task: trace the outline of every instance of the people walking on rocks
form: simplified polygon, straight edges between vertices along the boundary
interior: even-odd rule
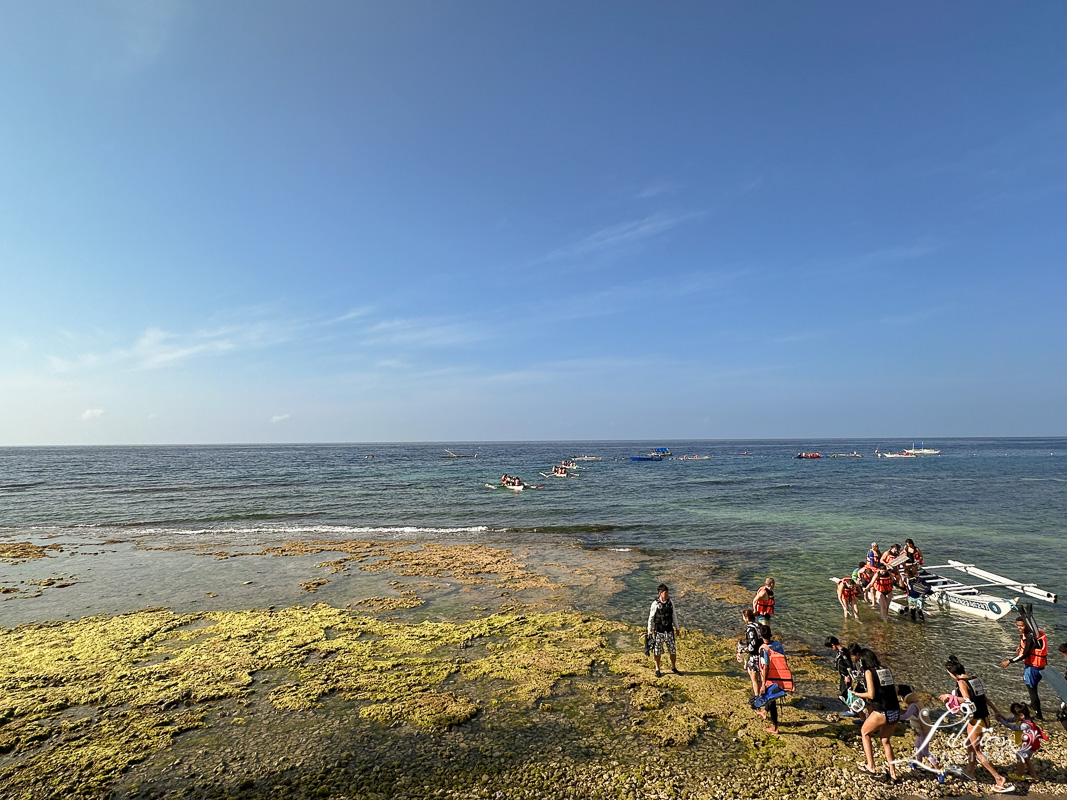
[[[881,739],[891,781],[897,781],[891,737],[900,717],[900,707],[894,678],[890,669],[882,665],[877,655],[871,650],[862,648],[860,659],[864,674],[864,686],[853,690],[854,694],[867,700],[867,716],[861,728],[861,736],[866,762],[859,767],[860,771],[870,775],[880,775],[880,771],[875,769],[872,738],[876,733]]]
[[[1010,708],[1013,719],[999,718],[1002,724],[1012,730],[1022,734],[1021,745],[1016,753],[1016,767],[1013,777],[1024,778],[1023,769],[1027,771],[1030,779],[1037,780],[1038,776],[1032,761],[1033,754],[1040,750],[1043,741],[1047,741],[1049,737],[1031,717],[1030,708],[1024,703],[1013,703]]]
[[[771,665],[774,654],[772,647],[772,633],[770,627],[764,624],[760,626],[761,645],[759,651],[760,679],[761,693],[765,692],[773,677]],[[770,721],[770,725],[764,728],[765,732],[778,735],[778,715],[777,700],[773,697],[766,702],[761,710],[761,715]]]
[[[1060,722],[1062,727],[1067,731],[1067,698],[1061,698],[1062,701],[1059,710],[1057,714],[1057,718]],[[1067,659],[1067,643],[1063,643],[1059,645],[1058,650],[1065,659]],[[1065,670],[1064,675],[1067,679],[1067,670]]]
[[[765,581],[764,585],[757,590],[752,602],[752,606],[756,616],[756,621],[762,624],[769,624],[774,611],[774,606],[775,600],[774,593],[775,581],[773,577],[768,577]]]
[[[839,698],[846,707],[845,716],[853,716],[848,700],[848,695],[852,681],[851,674],[854,668],[853,662],[848,651],[835,636],[831,635],[826,638],[824,645],[832,649],[834,660],[834,666],[839,675]]]
[[[914,732],[915,742],[914,760],[919,763],[926,761],[934,771],[940,771],[939,762],[929,748],[930,733],[934,728],[934,724],[919,695],[908,684],[899,684],[896,689],[901,704],[905,709],[900,718],[901,721],[907,721]]]
[[[1019,641],[1015,656],[1001,662],[1000,667],[1005,668],[1015,662],[1021,661],[1025,663],[1023,678],[1030,697],[1030,706],[1036,719],[1044,721],[1037,688],[1042,678],[1042,672],[1047,664],[1048,650],[1048,638],[1044,631],[1032,629],[1026,617],[1020,615],[1015,622],[1019,633]]]
[[[975,710],[966,724],[969,763],[965,773],[969,779],[976,780],[976,764],[980,764],[988,771],[995,781],[993,791],[999,793],[1014,792],[1014,786],[996,770],[981,750],[981,740],[987,730],[991,727],[989,717],[991,712],[999,718],[995,705],[987,697],[981,679],[968,675],[966,668],[953,653],[945,663],[945,668],[956,682],[956,687],[951,694],[941,695],[940,699],[947,704],[964,700],[974,704]]]
[[[747,608],[742,611],[742,616],[746,624],[744,640],[739,645],[739,654],[744,660],[746,670],[750,677],[754,696],[758,696],[762,691],[759,662],[759,652],[762,642],[760,634],[760,625],[756,621],[755,613],[751,608]]]
[[[655,667],[655,677],[661,677],[661,657],[665,652],[669,655],[672,673],[681,674],[677,668],[676,659],[676,636],[681,634],[677,611],[669,595],[668,587],[661,583],[657,588],[658,597],[652,601],[647,626],[647,634],[653,638],[652,651]]]

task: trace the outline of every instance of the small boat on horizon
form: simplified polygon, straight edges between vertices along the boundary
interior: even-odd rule
[[[898,453],[888,452],[882,452],[876,447],[875,453],[878,458],[916,458],[916,455],[905,450]]]
[[[904,453],[917,456],[926,455],[940,455],[941,451],[940,449],[925,448],[925,443],[921,442],[918,448],[913,444],[912,448],[903,450]]]
[[[596,456],[584,455],[573,457],[573,461],[593,462],[597,462],[602,461],[602,457]]]
[[[861,458],[862,456],[856,451],[849,453],[835,453],[828,456],[831,458]]]
[[[794,457],[797,459],[817,459],[822,458],[821,453],[817,452],[803,452],[799,453]]]
[[[457,454],[450,450],[446,448],[445,451],[445,455],[440,456],[440,458],[445,459],[455,459],[472,458],[476,458],[478,454],[477,453],[471,454]]]

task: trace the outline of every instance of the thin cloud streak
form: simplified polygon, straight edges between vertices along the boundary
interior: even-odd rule
[[[706,212],[693,212],[677,215],[672,215],[660,212],[638,220],[621,223],[600,229],[571,245],[556,249],[547,254],[541,261],[546,262],[567,260],[633,244],[657,236],[694,219],[704,216]]]

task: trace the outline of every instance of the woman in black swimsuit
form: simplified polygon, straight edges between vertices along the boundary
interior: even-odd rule
[[[984,688],[980,679],[968,675],[965,667],[955,655],[950,655],[945,665],[948,672],[956,681],[957,686],[951,695],[942,695],[941,700],[947,703],[954,697],[973,704],[975,708],[972,716],[967,722],[967,747],[969,755],[969,767],[967,777],[975,781],[976,762],[981,764],[995,780],[994,792],[1005,793],[1014,791],[1014,787],[1004,776],[997,772],[981,750],[981,741],[987,729],[991,727],[989,720],[990,711],[996,717],[1001,717],[995,706],[986,696]]]
[[[891,780],[895,782],[897,777],[894,765],[894,755],[891,742],[891,737],[900,718],[900,708],[894,678],[890,670],[881,664],[877,655],[871,650],[864,648],[859,655],[864,673],[864,686],[862,690],[853,689],[855,694],[866,699],[868,714],[861,728],[861,734],[866,764],[859,767],[861,771],[871,775],[877,775],[881,772],[875,770],[873,754],[872,737],[876,732],[881,740]]]

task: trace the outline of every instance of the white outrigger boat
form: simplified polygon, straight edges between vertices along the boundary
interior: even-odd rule
[[[898,453],[890,452],[883,452],[876,448],[875,453],[878,458],[913,458],[917,457],[915,454],[904,450]]]
[[[1054,593],[1041,589],[1034,584],[1015,581],[978,568],[972,564],[949,560],[947,564],[925,567],[919,571],[918,577],[931,591],[925,602],[935,602],[940,609],[959,611],[991,620],[998,620],[1013,610],[1018,610],[1018,597],[1009,598],[1001,594],[992,594],[985,590],[1005,590],[1052,603],[1058,603],[1058,596]],[[984,582],[968,584],[946,575],[943,571],[949,568],[979,579]],[[906,593],[893,598],[889,608],[898,613],[904,613],[908,607],[908,598]]]
[[[597,456],[585,455],[577,456],[571,459],[576,462],[580,461],[585,462],[597,462],[602,461],[602,457]]]
[[[925,443],[920,443],[919,447],[915,447],[914,442],[912,448],[905,448],[903,452],[910,455],[920,456],[929,455],[940,455],[941,451],[940,449],[925,448]]]

